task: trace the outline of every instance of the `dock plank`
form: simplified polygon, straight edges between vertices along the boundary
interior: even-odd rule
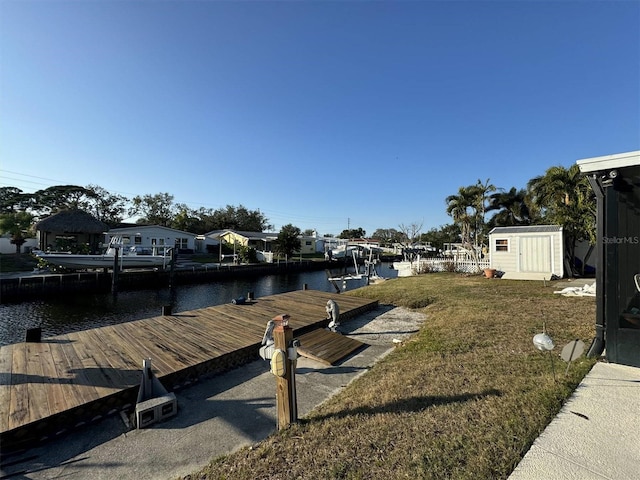
[[[59,377],[54,352],[58,349],[57,345],[43,342],[43,353],[41,357],[41,362],[42,373],[44,381],[48,383],[47,390],[47,399],[50,411],[55,412],[66,410],[68,406],[65,393],[65,386],[59,382]]]
[[[290,325],[294,330],[320,328],[326,321],[325,304],[330,299],[338,301],[343,316],[378,306],[376,301],[323,292],[305,290],[259,298],[244,305],[226,304],[66,334],[45,339],[40,343],[21,343],[0,347],[0,375],[3,381],[0,385],[0,441],[5,445],[12,445],[41,437],[48,430],[55,432],[69,425],[81,424],[117,406],[129,405],[132,389],[139,385],[143,359],[151,357],[153,370],[161,381],[169,390],[208,372],[220,372],[256,358],[267,322],[276,316],[285,313],[290,315]],[[303,343],[314,349],[314,354],[328,362],[335,362],[338,357],[361,343],[344,345],[342,339],[333,337],[331,346],[314,337],[308,337]]]
[[[365,346],[365,344],[357,340],[346,337],[340,334],[323,329],[317,329],[300,336],[299,339],[301,344],[298,348],[298,353],[303,356],[316,360],[329,365],[333,365],[350,354]]]
[[[75,387],[77,380],[77,375],[73,372],[76,368],[81,369],[82,365],[73,347],[73,340],[67,339],[58,339],[59,343],[51,343],[51,356],[57,377],[52,377],[50,384],[56,386],[62,390],[64,397],[64,401],[67,409],[92,401],[97,397],[97,392],[86,391],[95,388],[91,387],[82,390]],[[88,384],[88,380],[81,383]]]
[[[11,385],[12,391],[10,399],[9,426],[10,429],[18,427],[29,423],[29,412],[28,407],[29,403],[28,390],[28,376],[26,356],[26,344],[22,344],[22,348],[14,348],[14,352],[12,358],[12,366]]]
[[[29,421],[34,422],[50,415],[48,388],[42,388],[42,384],[46,382],[42,365],[43,361],[42,357],[47,349],[47,345],[40,343],[26,343],[26,355],[28,382],[27,383],[28,399]]]
[[[13,345],[9,345],[1,349],[0,350],[0,431],[8,430],[9,422],[10,407],[12,387],[12,359],[14,350]]]

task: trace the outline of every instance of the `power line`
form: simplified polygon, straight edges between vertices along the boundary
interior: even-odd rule
[[[66,185],[71,184],[62,180],[28,174],[0,168],[1,175],[0,178],[0,185],[8,187],[13,187],[20,188],[21,184],[32,184],[27,188],[34,188],[33,185],[41,186],[46,188],[57,185]],[[320,227],[324,225],[331,226],[338,225],[343,221],[338,217],[321,217],[301,215],[295,215],[277,211],[266,210],[258,208],[259,211],[269,218],[269,223],[295,223],[300,222],[312,224]],[[228,205],[216,205],[193,201],[175,199],[175,203],[182,203],[194,208],[199,206],[213,209],[224,208]],[[121,195],[130,196],[134,196],[139,195],[133,193],[107,189],[103,187],[110,192]],[[5,175],[5,173],[45,181],[46,183]],[[6,180],[19,182],[19,185],[7,183]]]

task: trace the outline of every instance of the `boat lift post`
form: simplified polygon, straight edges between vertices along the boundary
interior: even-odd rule
[[[118,289],[118,282],[119,264],[118,266],[119,258],[119,246],[114,246],[114,259],[112,279],[112,286],[111,290],[113,295],[117,295]]]

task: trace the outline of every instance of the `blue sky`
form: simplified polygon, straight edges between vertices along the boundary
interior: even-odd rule
[[[526,187],[527,181],[554,165],[570,166],[578,159],[640,149],[640,2],[636,1],[490,1],[281,1],[277,2],[163,1],[62,1],[0,0],[0,186],[15,186],[27,192],[62,184],[95,185],[129,197],[167,192],[195,209],[241,205],[263,212],[277,230],[287,223],[336,235],[349,226],[367,231],[417,223],[425,230],[451,222],[443,199],[480,179],[506,189]]]

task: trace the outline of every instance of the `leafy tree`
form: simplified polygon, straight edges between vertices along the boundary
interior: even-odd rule
[[[205,233],[214,230],[232,229],[240,231],[261,232],[272,228],[267,219],[259,210],[250,210],[242,205],[236,206],[227,205],[225,208],[218,209],[214,211],[200,211],[198,217],[206,229],[200,233]]]
[[[365,236],[365,232],[366,231],[361,228],[356,228],[358,229],[346,229],[341,232],[338,237],[338,238],[343,239],[347,239],[364,238]]]
[[[401,243],[403,239],[402,233],[397,230],[393,228],[387,229],[378,229],[372,234],[372,238],[378,240],[381,245],[392,245],[395,243]]]
[[[171,223],[171,227],[180,230],[191,232],[198,234],[203,234],[214,229],[207,230],[200,217],[202,215],[206,215],[206,209],[196,210],[192,209],[185,204],[177,204],[175,207],[176,212]]]
[[[112,194],[105,189],[97,185],[90,185],[85,188],[91,193],[83,209],[94,216],[94,217],[112,227],[122,222],[127,210],[127,204],[130,200],[126,197],[118,194]]]
[[[579,241],[589,241],[593,246],[595,242],[596,208],[596,199],[587,179],[580,171],[578,166],[574,164],[570,167],[555,166],[548,169],[545,174],[534,178],[528,182],[527,187],[532,200],[531,204],[539,217],[538,223],[546,223],[562,225],[565,241],[565,254],[572,274],[577,273],[575,262],[575,254],[576,246]]]
[[[94,193],[85,187],[73,185],[60,185],[46,188],[38,191],[33,194],[33,202],[31,206],[32,210],[38,215],[49,215],[64,210],[76,210],[74,209],[86,210],[88,202],[94,199]]]
[[[21,246],[25,243],[30,233],[28,233],[32,226],[33,220],[33,215],[27,212],[22,211],[2,214],[0,216],[0,232],[3,234],[10,234],[11,236],[10,242],[16,246],[16,254],[19,254]]]
[[[433,228],[424,233],[420,237],[420,241],[430,243],[431,245],[439,250],[444,250],[446,243],[454,243],[460,239],[460,227],[455,224],[442,225],[438,228]]]
[[[137,196],[132,199],[132,205],[129,211],[129,215],[141,215],[137,224],[149,224],[165,226],[170,226],[174,216],[173,196],[168,193],[160,193],[153,195],[147,194],[143,196]]]
[[[275,246],[274,251],[279,254],[283,255],[287,258],[293,255],[293,252],[300,251],[301,245],[300,237],[301,233],[300,229],[290,224],[283,226],[280,231],[275,242]]]
[[[24,211],[28,208],[32,198],[32,194],[25,194],[21,189],[14,187],[0,187],[0,213],[9,213],[17,211]]]

